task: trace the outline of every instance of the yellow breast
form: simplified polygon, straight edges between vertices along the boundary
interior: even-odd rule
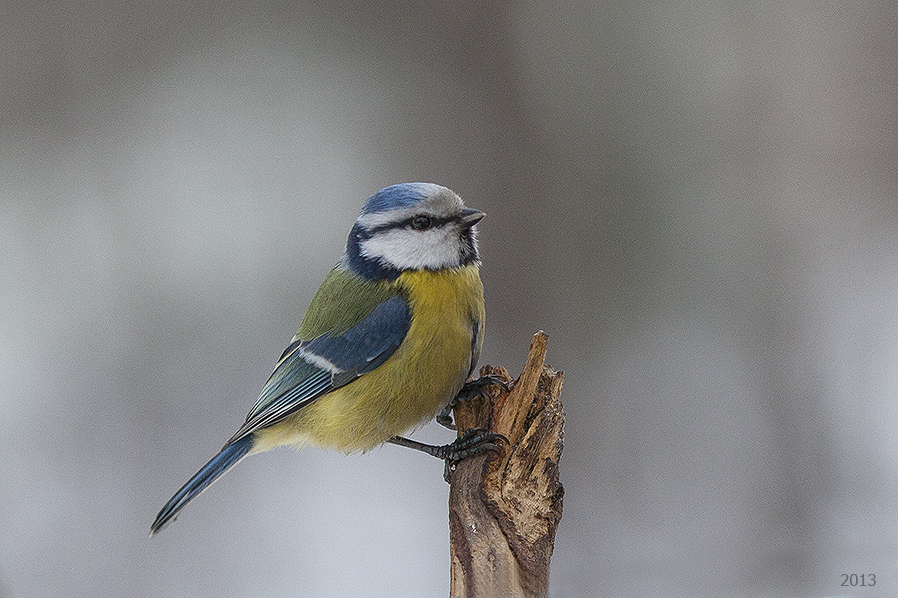
[[[414,271],[401,274],[394,283],[409,301],[412,315],[410,328],[402,344],[384,364],[347,385],[321,397],[275,426],[258,431],[254,452],[285,444],[314,444],[347,452],[368,450],[429,420],[460,390],[472,366],[472,346],[476,327],[482,332],[476,340],[480,343],[485,318],[482,286],[477,265],[470,265],[460,269],[435,271]]]

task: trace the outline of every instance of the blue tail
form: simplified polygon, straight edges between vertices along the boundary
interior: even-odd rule
[[[184,507],[217,479],[240,461],[250,452],[253,442],[252,433],[228,444],[187,482],[175,494],[159,512],[151,527],[151,536],[157,533],[176,517],[180,511]]]

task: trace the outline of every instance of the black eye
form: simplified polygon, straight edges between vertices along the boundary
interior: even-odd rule
[[[411,225],[413,229],[421,231],[428,229],[432,226],[432,222],[430,217],[425,215],[415,215],[412,220]]]

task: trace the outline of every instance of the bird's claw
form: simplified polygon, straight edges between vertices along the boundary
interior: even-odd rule
[[[444,479],[448,484],[451,480],[451,476],[459,462],[470,457],[489,451],[502,450],[501,444],[508,444],[508,439],[501,434],[490,432],[481,428],[470,428],[454,441],[441,447],[442,451],[439,457],[445,461],[444,474]]]

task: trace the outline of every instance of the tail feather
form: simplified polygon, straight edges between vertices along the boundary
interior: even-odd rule
[[[151,527],[151,536],[156,534],[175,518],[182,509],[221,476],[246,456],[250,452],[253,442],[253,435],[247,435],[227,445],[192,477],[188,482],[183,485],[158,513]]]

